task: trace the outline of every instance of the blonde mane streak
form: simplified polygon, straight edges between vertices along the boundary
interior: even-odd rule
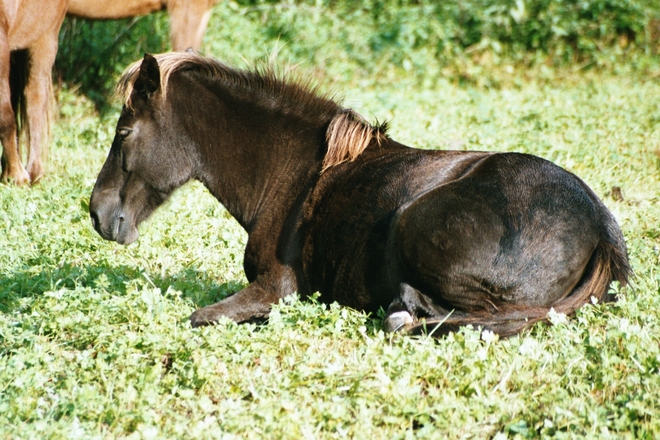
[[[163,100],[166,96],[169,79],[172,73],[179,70],[193,69],[202,73],[209,75],[217,75],[228,68],[220,63],[212,61],[193,52],[171,52],[154,55],[158,63],[161,77],[160,79]],[[138,76],[142,61],[143,60],[139,60],[128,66],[122,75],[117,86],[117,94],[123,101],[127,107],[131,108],[131,96],[135,82]]]
[[[366,122],[362,116],[352,110],[348,109],[339,114],[333,118],[326,132],[326,137],[328,149],[323,161],[321,173],[329,168],[347,161],[354,161],[370,144],[375,138],[379,146],[385,136],[384,130],[378,126],[373,126]]]

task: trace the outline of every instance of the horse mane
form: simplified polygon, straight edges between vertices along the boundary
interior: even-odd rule
[[[196,75],[223,82],[250,92],[259,100],[269,106],[277,105],[283,113],[296,115],[303,119],[316,118],[320,121],[330,121],[326,133],[327,151],[323,160],[321,172],[341,163],[354,160],[375,140],[378,146],[386,139],[387,123],[372,125],[356,112],[351,109],[345,109],[332,97],[319,93],[317,85],[313,85],[310,81],[299,78],[285,80],[270,67],[241,70],[230,67],[214,59],[205,57],[190,51],[184,52],[173,52],[155,55],[159,65],[162,100],[166,97],[170,76],[176,72],[190,72]],[[127,108],[132,108],[131,96],[134,84],[138,76],[142,59],[130,65],[121,76],[117,88],[117,94],[122,98]]]
[[[387,123],[372,125],[367,122],[361,115],[351,109],[345,109],[332,119],[326,133],[326,137],[328,149],[323,161],[321,172],[341,163],[355,160],[370,144],[374,139],[379,147],[386,137]]]

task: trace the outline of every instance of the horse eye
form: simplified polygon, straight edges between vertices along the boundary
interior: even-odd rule
[[[131,132],[131,130],[126,128],[121,128],[117,130],[117,135],[122,139],[126,138]]]

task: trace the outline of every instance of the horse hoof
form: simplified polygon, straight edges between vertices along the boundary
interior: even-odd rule
[[[3,172],[1,180],[4,183],[12,184],[18,186],[23,186],[30,183],[30,177],[28,173],[23,170],[19,170],[19,172],[13,172],[15,173],[7,172]]]
[[[26,172],[28,175],[31,183],[34,184],[38,183],[45,173],[41,164],[29,164],[26,168]]]
[[[204,308],[197,310],[190,315],[190,319],[191,325],[194,328],[215,324],[218,321],[207,315],[209,314],[207,312]]]
[[[384,330],[389,333],[396,332],[404,329],[409,325],[413,324],[413,319],[411,315],[406,311],[397,311],[387,316],[384,322]]]
[[[30,183],[31,185],[35,185],[41,182],[41,180],[44,175],[43,171],[39,173],[35,174],[34,175],[30,174]]]

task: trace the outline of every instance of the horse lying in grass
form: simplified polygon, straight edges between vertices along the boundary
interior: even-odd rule
[[[436,336],[469,324],[509,336],[547,318],[548,310],[569,314],[593,298],[607,301],[612,280],[625,286],[630,272],[625,241],[614,217],[581,179],[541,158],[525,154],[454,151],[426,151],[407,147],[388,137],[385,125],[370,125],[355,113],[299,82],[285,81],[270,72],[237,70],[190,52],[148,56],[128,69],[118,86],[126,99],[109,154],[91,194],[90,213],[94,227],[103,238],[127,245],[138,238],[138,226],[181,185],[192,179],[200,180],[249,233],[243,266],[250,285],[216,304],[195,311],[190,318],[193,326],[212,324],[224,317],[240,322],[268,317],[273,304],[296,291],[304,298],[318,290],[322,302],[333,302],[371,312],[386,308],[385,330],[415,330],[440,323]]]

